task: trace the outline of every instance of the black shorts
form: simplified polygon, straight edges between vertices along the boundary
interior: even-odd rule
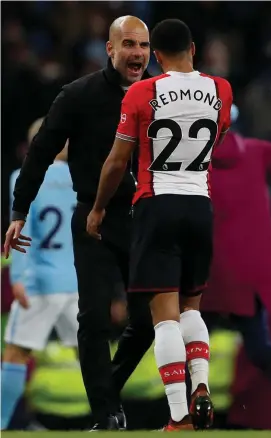
[[[204,196],[184,195],[160,195],[150,198],[141,199],[134,208],[131,252],[130,257],[129,292],[148,292],[155,293],[179,291],[182,295],[195,296],[202,292],[206,286],[212,254],[212,208],[210,199]]]

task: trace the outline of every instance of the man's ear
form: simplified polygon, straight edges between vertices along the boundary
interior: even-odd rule
[[[106,46],[106,50],[107,54],[111,59],[114,55],[114,51],[113,46],[111,42],[112,41],[107,41]]]
[[[194,57],[196,52],[195,44],[193,41],[191,44],[191,52],[193,57]]]
[[[162,63],[162,59],[160,54],[159,51],[155,51],[153,52],[157,61],[161,66]]]

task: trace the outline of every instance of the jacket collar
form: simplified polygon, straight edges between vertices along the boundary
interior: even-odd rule
[[[108,81],[116,85],[122,86],[121,85],[121,76],[119,72],[113,67],[112,62],[110,58],[108,58],[107,66],[104,70],[104,73]],[[147,79],[151,77],[147,70],[145,70],[143,74],[142,79]]]

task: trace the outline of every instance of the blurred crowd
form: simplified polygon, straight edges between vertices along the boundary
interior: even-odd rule
[[[108,37],[108,28],[113,19],[120,15],[129,14],[137,15],[147,23],[150,29],[159,21],[165,18],[176,17],[187,21],[192,30],[197,48],[195,67],[205,72],[222,76],[230,80],[234,91],[234,99],[240,109],[239,128],[243,134],[260,138],[271,139],[270,111],[271,101],[271,2],[230,2],[208,1],[185,2],[111,1],[100,2],[56,1],[13,2],[3,1],[2,6],[2,152],[3,159],[2,172],[2,197],[4,218],[2,228],[6,228],[8,216],[8,179],[12,170],[20,165],[26,146],[26,135],[29,125],[39,117],[44,116],[62,85],[80,76],[94,71],[104,66],[106,62],[105,42]],[[159,73],[157,65],[152,57],[149,71],[154,74]]]
[[[27,148],[27,131],[31,123],[38,118],[44,116],[63,85],[81,76],[92,72],[105,66],[107,59],[105,48],[110,23],[119,15],[136,15],[146,22],[150,29],[161,19],[175,17],[186,21],[191,28],[196,44],[195,68],[207,73],[227,78],[233,86],[234,101],[241,112],[236,128],[246,136],[271,140],[271,3],[258,1],[244,2],[198,1],[191,2],[121,1],[90,2],[86,1],[22,1],[3,1],[2,6],[2,225],[2,237],[5,232],[9,221],[9,177],[12,171],[19,167]],[[234,359],[239,337],[219,323],[213,333],[213,354],[215,359],[211,371],[211,384],[217,395],[216,405],[221,405],[222,417],[230,406],[230,388],[233,378]],[[145,374],[153,366],[151,358],[147,357],[144,372],[140,372],[128,386],[126,403],[129,417],[129,397],[134,400],[147,382],[141,379],[147,375],[150,382],[154,381],[150,391],[154,391],[157,405],[145,411],[146,421],[151,428],[157,427],[151,412],[164,412],[165,403],[155,370],[152,376]],[[41,406],[48,406],[48,399],[41,400],[40,380],[30,387],[29,397],[40,413],[44,424],[50,412],[43,412]],[[41,368],[56,369],[55,358],[62,354],[56,345],[36,359]],[[83,397],[82,413],[86,413],[84,388],[76,383],[73,388],[81,393],[77,396]],[[160,73],[157,65],[152,57],[149,70],[152,74]],[[137,413],[137,407],[136,402],[130,408],[131,413]],[[224,381],[221,377],[220,367],[224,367]],[[58,384],[52,379],[52,392]],[[71,388],[71,401],[76,397]],[[8,279],[3,287],[8,291]],[[74,362],[74,356],[64,360]],[[81,373],[77,369],[75,381]],[[74,369],[70,363],[66,369]],[[60,359],[60,370],[64,367]],[[138,408],[142,410],[142,399]],[[60,409],[52,406],[52,411]],[[146,400],[153,397],[148,394]]]

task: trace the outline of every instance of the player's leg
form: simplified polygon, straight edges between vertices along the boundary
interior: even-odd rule
[[[208,198],[200,197],[190,197],[187,201],[189,204],[189,224],[187,228],[187,234],[182,242],[183,254],[182,258],[181,303],[180,309],[181,313],[180,320],[180,326],[183,338],[186,348],[188,367],[190,371],[192,386],[192,402],[190,408],[190,412],[192,416],[195,428],[201,428],[210,427],[212,423],[213,410],[209,395],[208,375],[209,373],[209,336],[207,328],[200,314],[200,305],[201,295],[205,288],[208,277],[212,253],[212,216],[210,202]]]
[[[86,231],[86,219],[91,207],[81,203],[76,209],[72,221],[73,245],[78,284],[79,306],[78,321],[79,325],[78,332],[78,345],[81,370],[85,387],[95,423],[101,429],[118,429],[116,418],[112,416],[114,409],[112,405],[113,396],[111,358],[109,344],[111,325],[111,318],[110,314],[112,291],[118,275],[121,282],[121,276],[115,255],[107,246],[105,240],[98,241],[89,236]]]
[[[251,361],[256,367],[261,369],[271,381],[271,341],[266,310],[260,300],[257,298],[255,305],[255,314],[252,316],[245,316],[231,315],[231,318],[237,330],[239,330],[242,335],[245,349],[247,355]]]
[[[180,255],[176,237],[178,233],[180,221],[176,209],[175,197],[170,195],[140,200],[135,212],[131,254],[129,293],[134,295],[133,300],[130,300],[130,307],[136,305],[136,301],[149,301],[155,334],[155,346],[154,351],[157,364],[165,389],[171,413],[171,423],[165,430],[174,430],[191,426],[188,414],[186,395],[185,374],[186,351],[180,330],[179,319],[179,282],[181,271]]]
[[[209,396],[210,392],[208,383],[209,369],[209,360],[210,356],[209,347],[209,334],[206,325],[201,316],[199,308],[200,306],[200,296],[187,298],[181,297],[181,305],[180,326],[186,350],[188,367],[191,378],[191,403],[190,410],[195,428],[202,428],[211,427],[213,420],[213,408]]]
[[[27,364],[31,351],[15,345],[7,344],[4,350],[1,375],[1,397],[2,401],[1,406],[1,430],[7,429],[17,405],[24,393],[27,373]]]
[[[208,381],[209,367],[209,336],[207,328],[200,314],[200,301],[201,295],[194,297],[186,297],[182,296],[180,309],[181,313],[180,318],[180,325],[182,334],[186,348],[187,354],[187,360],[189,367],[192,385],[191,391],[193,395],[202,384],[208,393],[209,391]]]
[[[78,343],[77,339],[78,325],[77,317],[78,313],[78,292],[72,293],[65,293],[61,295],[65,298],[65,303],[63,304],[63,308],[56,323],[55,327],[60,340],[63,345],[67,347],[73,347],[75,350],[76,356],[78,356]]]
[[[24,393],[27,370],[27,364],[32,349],[41,350],[45,347],[49,335],[58,316],[59,308],[59,303],[49,304],[46,296],[34,296],[29,297],[30,307],[24,310],[17,301],[13,302],[6,329],[5,336],[6,346],[3,355],[3,359],[1,381],[1,394],[2,398],[1,415],[1,429],[7,429],[18,402]]]
[[[155,332],[155,346],[154,350],[156,361],[164,386],[170,409],[171,419],[170,429],[178,425],[190,424],[188,413],[186,393],[185,374],[186,351],[180,330],[179,321],[179,294],[176,292],[160,293],[155,294],[150,302],[150,306],[152,315]]]

